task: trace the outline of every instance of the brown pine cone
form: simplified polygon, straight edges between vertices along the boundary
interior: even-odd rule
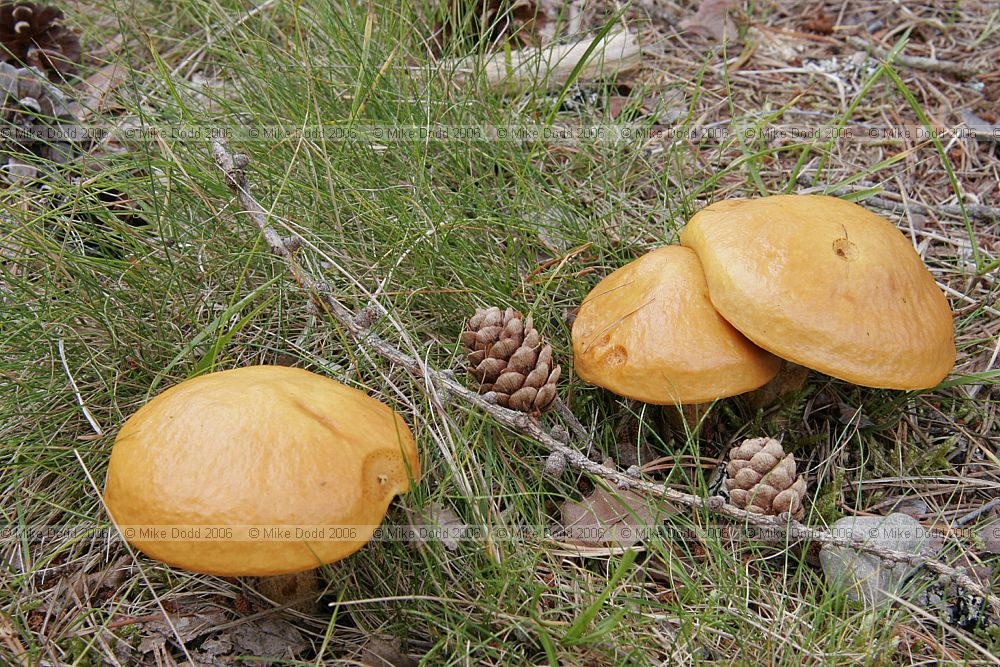
[[[799,521],[804,515],[803,499],[806,493],[806,480],[801,476],[796,476],[796,464],[793,454],[786,455],[779,441],[769,438],[747,439],[740,445],[731,449],[727,466],[728,478],[725,483],[733,504],[739,507],[758,514],[776,515],[786,512]]]
[[[0,43],[5,48],[0,53],[0,60],[32,66],[44,71],[54,80],[60,81],[81,61],[81,45],[77,36],[62,24],[63,12],[55,7],[26,2],[2,2],[0,6]]]
[[[63,164],[71,160],[78,151],[82,133],[66,96],[36,70],[31,68],[17,68],[5,62],[0,62],[0,102],[4,103],[0,117],[0,124],[6,135],[0,142],[0,165],[5,163],[29,165],[31,157],[39,157],[50,162]]]
[[[532,318],[510,308],[505,311],[492,307],[487,309],[478,309],[469,321],[461,338],[462,346],[469,359],[471,375],[480,382],[479,393],[495,392],[498,404],[511,409],[532,413],[545,411],[551,407],[556,397],[556,383],[561,371],[560,366],[553,365],[551,345],[544,344],[540,334],[533,326]]]

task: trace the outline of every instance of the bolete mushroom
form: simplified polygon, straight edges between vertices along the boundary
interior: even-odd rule
[[[392,497],[407,490],[411,480],[419,476],[419,459],[412,434],[401,415],[361,391],[302,369],[279,366],[253,366],[213,373],[187,380],[159,394],[128,419],[117,436],[110,458],[104,498],[108,510],[128,542],[150,557],[191,571],[226,576],[264,576],[302,572],[344,558],[362,547],[382,522]]]
[[[743,393],[764,385],[776,374],[781,360],[751,343],[720,316],[712,306],[699,260],[692,250],[678,246],[666,246],[648,253],[608,275],[585,297],[572,328],[572,340],[576,373],[586,382],[603,387],[623,396],[654,404],[697,404]]]
[[[681,243],[696,252],[703,267],[712,304],[727,321],[760,347],[795,363],[856,384],[880,388],[913,389],[933,387],[945,377],[956,360],[951,313],[948,302],[908,240],[892,223],[856,204],[833,197],[813,195],[783,195],[750,200],[732,200],[715,203],[697,213],[681,232]]]

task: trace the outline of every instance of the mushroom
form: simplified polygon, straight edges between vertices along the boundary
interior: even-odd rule
[[[117,436],[109,462],[104,498],[107,509],[127,541],[151,558],[191,571],[226,576],[267,576],[303,572],[346,557],[365,545],[383,520],[392,497],[408,490],[411,480],[419,477],[419,460],[412,433],[400,415],[363,392],[305,370],[281,366],[254,366],[207,374],[183,382],[156,396],[128,419]]]
[[[733,200],[715,203],[697,213],[681,232],[681,244],[695,250],[702,264],[712,304],[725,319],[757,345],[789,361],[859,385],[882,388],[917,389],[936,386],[951,369],[956,359],[951,312],[946,298],[906,237],[890,222],[856,204],[824,195],[783,195],[750,200]]]
[[[723,319],[712,306],[699,260],[692,250],[678,246],[666,246],[648,253],[604,278],[583,301],[572,328],[572,340],[576,373],[585,381],[603,387],[623,396],[654,404],[699,404],[743,393],[760,387],[774,377],[781,363],[779,359],[754,345]]]

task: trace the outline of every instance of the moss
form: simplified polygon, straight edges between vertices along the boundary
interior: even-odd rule
[[[846,475],[843,470],[835,470],[833,479],[829,484],[825,485],[815,497],[813,509],[814,514],[822,518],[824,522],[832,523],[842,517],[842,514],[838,508],[838,501],[842,495],[842,491]]]

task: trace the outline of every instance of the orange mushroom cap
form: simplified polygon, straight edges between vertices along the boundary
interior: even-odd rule
[[[666,246],[645,255],[605,277],[584,300],[572,328],[575,372],[584,380],[624,396],[655,404],[678,404],[701,403],[746,392],[764,385],[778,372],[780,360],[754,345],[731,326],[712,307],[698,258],[691,250],[677,246]]]
[[[152,558],[193,571],[227,576],[287,574],[310,569],[344,558],[361,548],[383,520],[392,497],[409,489],[410,478],[419,476],[419,460],[410,428],[392,409],[360,391],[305,370],[280,366],[255,366],[208,374],[180,383],[155,397],[127,420],[118,435],[110,458],[105,493],[105,505],[129,542]],[[293,531],[287,540],[281,538],[283,528]],[[236,530],[226,539],[226,526]]]
[[[892,223],[856,204],[828,196],[781,195],[758,199],[717,202],[698,212],[681,232],[681,243],[693,249],[702,262],[712,302],[721,315],[756,344],[785,359],[856,384],[881,388],[914,389],[932,387],[947,375],[956,360],[952,318],[948,302],[908,240]]]

